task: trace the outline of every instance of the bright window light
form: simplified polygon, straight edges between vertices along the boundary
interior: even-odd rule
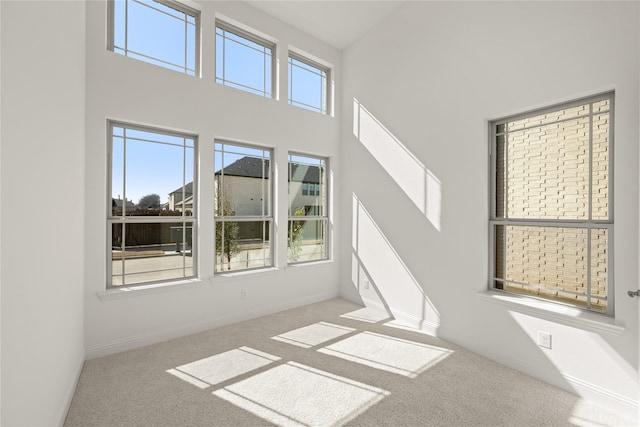
[[[198,73],[198,50],[199,12],[174,1],[166,0],[115,0],[110,2],[110,38],[109,49],[119,54],[194,76]]]

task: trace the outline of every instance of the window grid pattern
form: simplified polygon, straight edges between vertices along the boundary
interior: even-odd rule
[[[300,154],[289,153],[288,166],[288,186],[289,190],[288,223],[288,263],[291,264],[328,259],[328,207],[327,160]]]
[[[194,229],[195,225],[194,163],[195,137],[119,123],[111,122],[109,148],[111,167],[109,210],[107,221],[110,245],[108,263],[109,281],[106,287],[131,286],[195,277]],[[144,160],[156,156],[173,160],[164,164],[166,174],[178,179],[168,185],[179,186],[173,194],[178,203],[172,202],[162,204],[158,195],[157,200],[143,205],[144,196],[137,205],[129,197],[129,192],[134,193],[142,177],[153,175],[155,166]]]
[[[273,52],[274,48],[273,44],[253,35],[222,22],[218,22],[216,26],[216,82],[223,85],[239,89],[265,97],[271,98],[273,93]]]
[[[215,152],[214,213],[216,254],[215,273],[271,267],[273,263],[271,235],[273,226],[272,209],[271,164],[270,166],[271,150],[225,142],[215,142]]]
[[[327,90],[328,72],[326,68],[316,65],[300,56],[290,52],[288,58],[288,73],[289,77],[288,92],[288,103],[295,106],[324,114],[328,114],[328,94]]]
[[[494,247],[491,266],[493,287],[511,292],[531,295],[566,303],[598,312],[613,314],[610,261],[613,224],[611,208],[612,115],[613,93],[542,111],[492,123],[493,205],[491,215],[491,232]]]
[[[110,39],[111,50],[119,54],[157,65],[193,76],[197,74],[198,48],[197,36],[199,24],[199,13],[176,3],[168,1],[138,0],[115,0],[111,2],[112,12],[112,21]]]

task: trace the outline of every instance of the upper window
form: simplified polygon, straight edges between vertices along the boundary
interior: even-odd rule
[[[289,193],[288,232],[288,262],[292,263],[328,259],[328,246],[327,242],[328,218],[327,200],[328,200],[326,167],[328,163],[326,159],[297,154],[289,154],[288,171]]]
[[[110,2],[110,14],[111,22],[109,36],[109,49],[120,54],[194,76],[198,73],[198,50],[199,12],[174,1],[168,0],[115,0]]]
[[[492,122],[492,179],[491,232],[493,249],[491,266],[492,286],[497,289],[544,298],[612,315],[612,245],[613,221],[612,202],[613,92],[603,95]]]
[[[109,274],[108,287],[142,284],[193,277],[195,273],[194,266],[195,209],[196,195],[194,186],[195,172],[194,153],[196,141],[194,136],[113,122],[109,126],[110,179],[109,184],[109,212],[107,219],[111,248],[108,263]]]
[[[268,267],[273,265],[271,238],[273,226],[272,209],[272,185],[270,181],[270,164],[271,152],[267,149],[224,142],[215,142],[215,160],[214,207],[216,256],[215,271],[220,272]]]
[[[266,97],[273,97],[274,44],[257,36],[223,22],[217,21],[216,26],[216,83],[236,88]]]
[[[289,86],[288,89],[288,103],[295,106],[322,113],[323,114],[328,114],[328,87],[327,83],[329,71],[328,68],[316,64],[312,61],[292,52],[289,52],[288,63]]]

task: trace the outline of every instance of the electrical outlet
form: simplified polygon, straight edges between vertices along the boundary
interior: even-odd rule
[[[538,331],[538,344],[539,346],[544,348],[551,349],[552,347],[552,336],[549,332]]]
[[[365,278],[364,281],[364,287],[365,289],[369,289],[370,285],[370,283],[369,279]]]
[[[247,293],[246,289],[241,289],[241,299],[246,299],[247,297]]]

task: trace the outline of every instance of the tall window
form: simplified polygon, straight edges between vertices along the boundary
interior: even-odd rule
[[[327,180],[327,160],[325,159],[290,153],[288,165],[289,199],[288,226],[288,263],[294,263],[326,259],[328,258],[327,232],[328,228],[328,212],[327,205],[328,201]]]
[[[289,52],[288,63],[289,86],[288,89],[288,103],[292,105],[324,114],[328,114],[328,86],[327,84],[329,71],[328,68],[316,64],[312,61],[292,52]]]
[[[222,22],[218,21],[216,25],[216,83],[236,88],[266,97],[273,97],[274,44],[255,35]]]
[[[195,136],[182,134],[113,122],[109,122],[109,143],[110,166],[108,226],[111,244],[108,287],[142,284],[193,277],[195,273],[194,259],[195,213],[196,194],[194,185],[195,173],[194,153],[196,142]]]
[[[199,12],[173,0],[111,0],[110,5],[110,14],[109,49],[120,54],[194,76],[198,73],[198,54]]]
[[[214,202],[216,257],[215,272],[233,271],[268,267],[273,265],[270,237],[272,233],[272,195],[270,150],[225,142],[217,141],[215,145],[215,189]]]
[[[493,250],[491,266],[492,286],[505,291],[535,296],[613,315],[612,286],[612,245],[613,221],[612,202],[613,92],[604,95],[501,120],[491,123],[492,137],[492,182],[491,231]]]

